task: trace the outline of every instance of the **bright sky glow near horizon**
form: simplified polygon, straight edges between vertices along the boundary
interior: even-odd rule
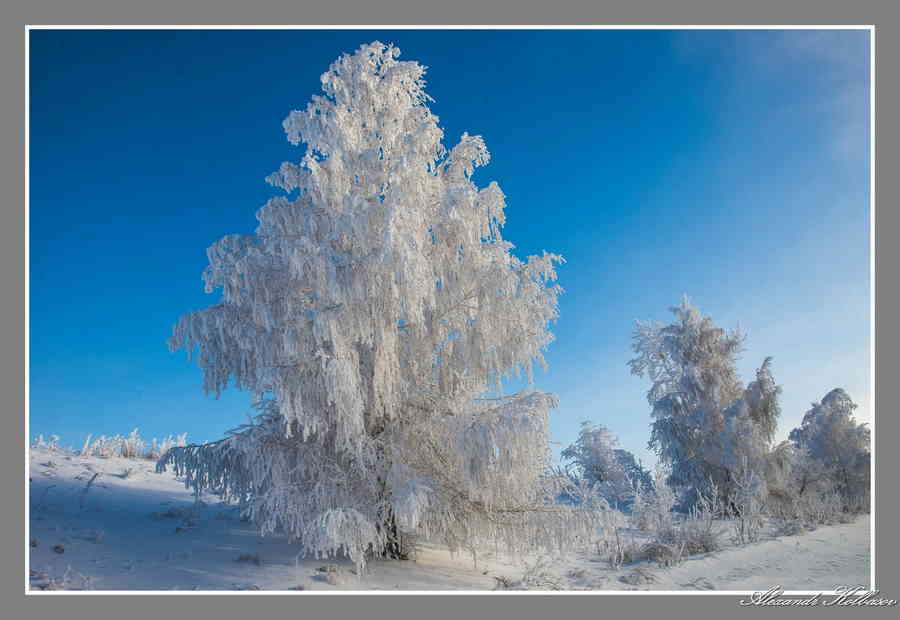
[[[625,448],[650,463],[648,381],[628,375],[634,319],[667,320],[684,293],[721,327],[741,327],[748,337],[739,368],[746,383],[766,356],[773,356],[773,375],[783,388],[779,440],[799,424],[810,403],[841,386],[859,403],[858,419],[870,420],[870,305],[869,32],[865,30],[722,31],[610,30],[246,31],[32,30],[30,34],[30,435],[59,435],[65,445],[79,445],[87,434],[125,434],[137,426],[145,438],[186,432],[192,441],[214,440],[246,420],[250,396],[231,390],[218,400],[203,395],[201,370],[165,346],[177,317],[216,302],[219,296],[204,294],[200,278],[209,245],[226,234],[254,232],[256,210],[278,192],[263,180],[285,160],[298,160],[304,151],[287,143],[280,121],[320,91],[319,77],[336,57],[374,39],[399,46],[402,58],[427,65],[428,90],[449,147],[465,132],[483,135],[493,160],[475,174],[478,186],[496,180],[508,197],[506,236],[521,257],[544,250],[559,253],[568,261],[558,269],[564,293],[547,358],[551,368],[536,375],[536,388],[559,394],[560,406],[550,418],[557,449],[575,440],[582,419],[607,425]]]

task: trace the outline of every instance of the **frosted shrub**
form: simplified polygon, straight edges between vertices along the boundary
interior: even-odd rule
[[[708,495],[699,494],[697,501],[680,524],[678,530],[678,539],[683,542],[685,555],[691,555],[715,551],[721,548],[721,539],[724,534],[722,527],[718,521],[722,515],[722,509],[719,500],[720,495],[714,484],[710,484],[710,491]]]
[[[744,544],[758,541],[764,524],[765,508],[765,502],[767,491],[765,482],[757,472],[747,466],[745,461],[745,466],[740,470],[739,477],[733,482],[736,489],[732,496],[732,508],[734,512],[733,539],[736,544]]]
[[[664,544],[671,550],[669,563],[678,563],[683,557],[715,551],[720,549],[722,545],[721,540],[725,530],[716,522],[717,513],[707,511],[709,510],[701,505],[695,506],[685,518],[676,524],[676,527],[658,537],[654,542]]]
[[[152,460],[158,460],[170,449],[174,447],[183,446],[187,445],[187,434],[184,433],[175,437],[169,436],[160,441],[155,438],[151,442],[150,446],[145,455],[146,458]]]
[[[91,450],[92,442],[91,444],[92,435],[88,434],[84,442],[80,451],[78,452],[79,456],[83,456],[86,457],[91,455]]]
[[[532,590],[561,590],[565,588],[562,579],[552,570],[552,563],[548,557],[540,557],[527,565],[520,582],[521,589]]]
[[[722,528],[717,521],[722,516],[722,509],[719,501],[720,495],[715,483],[709,483],[707,492],[698,493],[693,505],[687,514],[679,518],[674,511],[678,496],[665,483],[666,474],[659,468],[656,473],[656,493],[648,498],[643,494],[635,505],[640,510],[632,515],[633,523],[652,534],[652,540],[640,549],[642,555],[665,566],[669,566],[679,563],[684,556],[715,551],[721,547]]]
[[[120,447],[120,456],[124,458],[137,458],[145,452],[145,443],[139,436],[139,432],[136,427],[129,435],[128,437],[121,440]]]
[[[602,540],[597,543],[599,553],[605,556],[610,567],[615,570],[622,566],[642,559],[643,555],[639,545],[635,540],[633,535],[629,536],[625,533],[626,520],[624,515],[616,510],[611,510],[607,513],[607,517],[604,527],[604,535]]]
[[[61,450],[59,443],[60,438],[56,435],[51,435],[50,440],[45,440],[43,435],[41,434],[33,441],[32,447],[37,448],[44,449],[51,452],[57,452]]]
[[[314,96],[304,110],[292,111],[282,125],[291,144],[306,144],[301,160],[283,164],[268,180],[285,191],[258,210],[255,234],[228,235],[210,247],[204,278],[207,292],[222,290],[219,303],[182,317],[174,328],[169,348],[185,350],[203,369],[205,391],[218,395],[230,383],[255,395],[259,415],[218,442],[172,448],[160,459],[159,468],[173,467],[195,489],[220,489],[265,533],[279,529],[300,544],[304,553],[322,558],[345,553],[361,567],[369,554],[403,557],[403,541],[416,536],[444,541],[453,549],[471,553],[500,544],[510,551],[565,548],[594,534],[598,519],[593,500],[563,507],[554,502],[568,482],[549,475],[548,417],[556,398],[531,388],[534,364],[544,365],[543,350],[554,339],[548,326],[558,315],[555,265],[563,259],[548,253],[519,260],[501,234],[506,199],[496,182],[480,188],[471,180],[475,169],[491,159],[482,137],[465,134],[449,149],[442,144],[443,133],[429,107],[421,64],[399,61],[396,47],[374,42],[336,60],[322,78],[323,94]],[[517,395],[502,396],[503,378],[523,374],[530,387]]]
[[[547,556],[540,556],[535,560],[526,564],[522,577],[517,581],[504,576],[495,576],[496,590],[562,590],[566,588],[562,578],[556,574],[552,567],[552,561]]]
[[[82,456],[93,456],[103,458],[110,458],[120,456],[124,437],[118,436],[109,437],[102,435],[89,444],[86,455],[82,449]]]
[[[842,509],[842,496],[837,492],[832,490],[806,494],[798,501],[798,510],[800,518],[806,525],[808,529],[814,529],[821,525],[832,525],[841,521]]]
[[[652,532],[657,536],[673,531],[675,515],[673,511],[677,502],[677,496],[673,489],[667,484],[667,472],[661,468],[657,468],[655,475],[655,484],[654,491],[650,493],[639,493],[632,507],[631,519],[634,526],[639,529]]]
[[[652,499],[652,492],[648,492],[638,488],[635,492],[630,511],[630,521],[631,527],[644,531],[649,530],[651,526],[650,512],[648,504]]]
[[[786,464],[776,484],[770,484],[769,493],[767,500],[767,510],[774,520],[776,529],[785,534],[797,533],[807,529],[811,530],[823,525],[852,521],[857,512],[848,508],[847,498],[838,491],[838,484],[828,469],[805,449],[792,446],[786,460]]]
[[[157,460],[165,454],[170,448],[187,445],[187,434],[182,434],[176,437],[169,436],[162,440],[153,439],[149,444],[139,436],[139,431],[136,427],[127,437],[117,435],[109,437],[102,435],[92,440],[92,435],[88,435],[79,453],[82,456],[91,456],[103,458],[122,458],[137,459],[142,458]]]

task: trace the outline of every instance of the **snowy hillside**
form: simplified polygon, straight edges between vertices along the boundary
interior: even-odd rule
[[[250,524],[241,521],[234,507],[222,504],[215,495],[202,495],[200,503],[170,474],[157,474],[152,460],[86,457],[34,447],[30,455],[30,589],[153,590],[491,590],[508,588],[598,590],[765,590],[777,584],[789,590],[830,590],[839,585],[869,585],[869,519],[866,515],[849,524],[824,527],[805,535],[770,538],[762,542],[689,557],[679,565],[667,568],[645,561],[613,569],[590,550],[563,559],[533,558],[517,561],[508,558],[478,557],[477,569],[469,556],[455,556],[438,546],[424,546],[413,561],[370,561],[367,573],[360,579],[348,559],[297,559],[297,547],[276,536],[260,538]]]

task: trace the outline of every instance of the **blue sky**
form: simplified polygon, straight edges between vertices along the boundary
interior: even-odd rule
[[[668,308],[686,294],[722,327],[740,326],[748,335],[740,369],[745,381],[768,354],[783,392],[780,437],[798,424],[809,403],[842,386],[860,405],[858,418],[869,420],[869,33],[862,31],[38,31],[30,33],[30,434],[59,434],[64,444],[79,444],[87,434],[126,433],[136,426],[148,437],[187,432],[192,441],[213,440],[245,420],[249,397],[233,390],[216,400],[202,394],[201,371],[164,345],[178,316],[217,301],[201,289],[206,247],[226,234],[253,232],[256,210],[277,191],[263,181],[282,161],[299,159],[303,150],[287,143],[280,122],[320,90],[319,76],[337,56],[373,39],[397,44],[403,57],[428,66],[428,89],[449,146],[465,131],[484,136],[493,161],[475,175],[480,186],[496,179],[508,198],[506,235],[521,256],[546,250],[563,254],[561,313],[547,357],[551,369],[537,374],[537,388],[558,393],[562,405],[552,414],[552,438],[564,446],[575,440],[582,419],[604,424],[647,463],[654,459],[646,449],[650,421],[646,382],[627,373],[634,319],[669,320]]]

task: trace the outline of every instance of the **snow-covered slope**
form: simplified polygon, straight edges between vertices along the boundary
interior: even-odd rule
[[[532,587],[610,590],[766,590],[778,584],[789,590],[831,590],[838,585],[869,585],[869,521],[867,517],[850,524],[827,527],[799,536],[786,537],[690,558],[676,568],[662,568],[646,562],[613,570],[590,551],[566,558],[516,561],[506,558],[479,557],[476,568],[469,556],[454,556],[438,546],[424,546],[413,561],[370,561],[366,575],[358,578],[348,560],[296,558],[297,548],[280,537],[259,537],[251,525],[240,520],[234,507],[221,504],[216,496],[204,495],[199,503],[171,474],[156,474],[153,461],[88,457],[32,448],[30,458],[30,589],[155,590],[494,590],[501,581],[516,584],[530,568]]]

